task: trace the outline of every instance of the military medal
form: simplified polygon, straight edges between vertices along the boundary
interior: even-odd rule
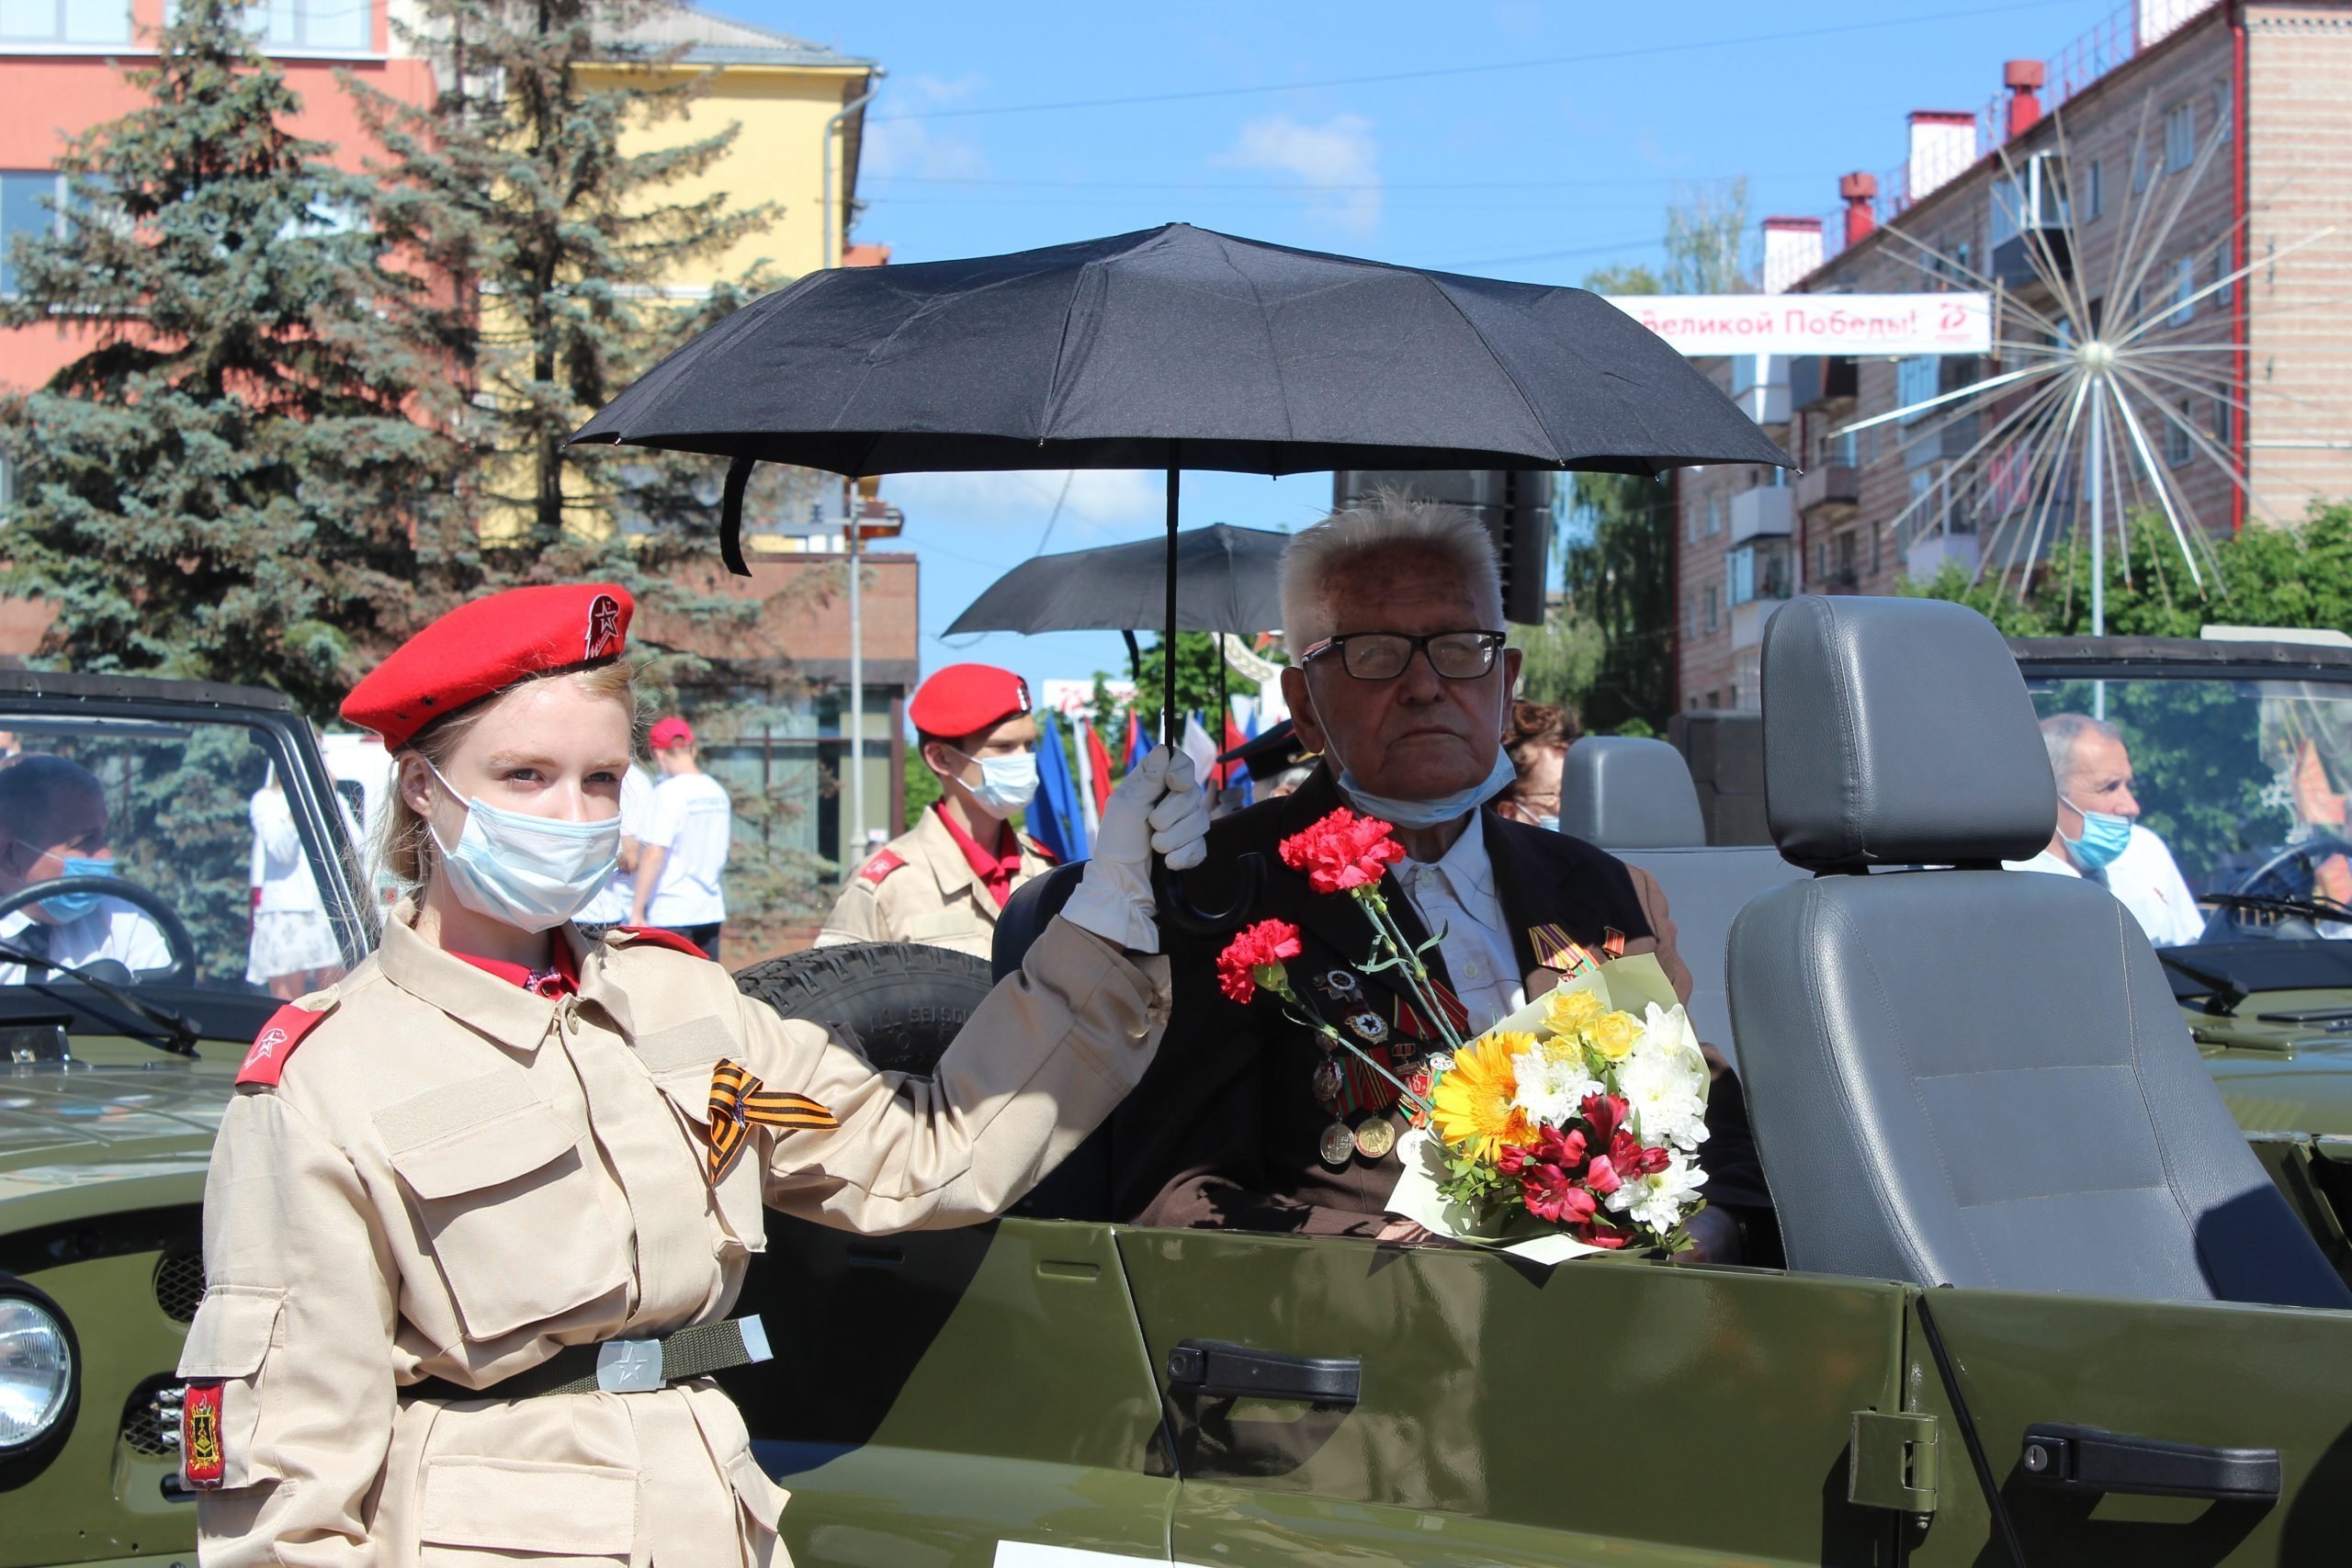
[[[191,1487],[205,1490],[220,1489],[225,1483],[225,1458],[221,1425],[222,1384],[217,1382],[199,1382],[187,1386],[181,1408],[181,1449],[184,1476]]]
[[[1336,1109],[1344,1081],[1344,1075],[1340,1064],[1336,1055],[1327,1055],[1318,1065],[1314,1074],[1313,1086],[1317,1098],[1327,1105]]]
[[[1338,1000],[1353,1001],[1361,996],[1360,983],[1356,976],[1344,968],[1335,968],[1314,979],[1315,986],[1324,996]]]
[[[1347,1014],[1343,1021],[1351,1032],[1366,1044],[1377,1045],[1385,1041],[1389,1032],[1388,1025],[1376,1011],[1369,1008],[1364,1008]]]
[[[1396,1137],[1394,1126],[1385,1116],[1372,1116],[1360,1122],[1353,1131],[1352,1142],[1355,1151],[1369,1159],[1376,1160],[1385,1156],[1395,1145]]]
[[[1334,1168],[1344,1168],[1349,1164],[1356,1146],[1356,1134],[1345,1121],[1334,1121],[1320,1136],[1319,1156],[1326,1164]]]

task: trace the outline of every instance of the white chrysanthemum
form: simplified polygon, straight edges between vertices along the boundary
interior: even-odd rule
[[[1705,1116],[1709,1075],[1707,1065],[1680,1006],[1664,1010],[1653,1004],[1647,1010],[1645,1030],[1627,1057],[1616,1066],[1613,1075],[1617,1092],[1628,1100],[1634,1130],[1645,1145],[1665,1145],[1688,1152],[1706,1138]]]
[[[1577,1113],[1585,1096],[1600,1091],[1601,1086],[1587,1070],[1582,1052],[1565,1052],[1557,1061],[1540,1048],[1514,1055],[1512,1065],[1518,1087],[1516,1101],[1535,1122],[1564,1129]]]
[[[1625,1181],[1604,1200],[1608,1210],[1661,1235],[1670,1231],[1695,1203],[1706,1177],[1679,1152],[1671,1152],[1667,1167],[1658,1172]]]

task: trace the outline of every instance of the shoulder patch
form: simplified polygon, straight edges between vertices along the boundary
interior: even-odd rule
[[[615,928],[611,935],[616,938],[626,937],[629,945],[642,944],[681,953],[700,959],[707,960],[709,955],[689,940],[674,932],[661,929],[622,926]]]
[[[260,1031],[245,1056],[235,1079],[236,1084],[278,1085],[286,1061],[307,1034],[333,1010],[313,1010],[289,1003],[277,1010]]]
[[[887,877],[908,863],[895,852],[886,848],[879,851],[869,859],[855,875],[858,880],[878,886]]]

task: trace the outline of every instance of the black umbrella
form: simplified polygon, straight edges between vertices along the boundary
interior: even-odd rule
[[[1138,658],[1134,630],[1164,620],[1171,553],[1161,541],[1150,540],[1035,558],[1024,562],[987,588],[946,630],[946,636],[1000,631],[1031,634],[1063,630],[1117,629],[1126,637],[1132,663]],[[1176,535],[1172,558],[1176,585],[1174,629],[1246,634],[1276,630],[1281,625],[1277,569],[1289,535],[1220,524]]]
[[[1165,468],[1170,560],[1162,607],[1172,642],[1180,471],[1186,467],[1272,474],[1329,469],[1566,468],[1650,475],[1702,462],[1794,465],[1734,403],[1657,336],[1598,297],[1578,289],[1494,281],[1291,249],[1177,225],[995,257],[819,272],[731,315],[677,351],[618,396],[572,437],[733,457],[722,500],[722,552],[739,572],[741,501],[753,461],[790,463],[845,473],[1073,468]],[[1173,724],[1174,660],[1170,660],[1162,730]]]

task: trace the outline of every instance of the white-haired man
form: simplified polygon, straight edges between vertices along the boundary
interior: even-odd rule
[[[1680,990],[1690,987],[1661,891],[1649,877],[1575,838],[1504,818],[1486,806],[1516,780],[1501,744],[1521,655],[1505,646],[1498,567],[1487,532],[1460,509],[1385,497],[1304,530],[1286,549],[1282,569],[1285,637],[1295,662],[1282,677],[1300,739],[1322,762],[1297,792],[1239,812],[1213,826],[1207,863],[1187,880],[1196,903],[1222,908],[1239,856],[1255,852],[1268,865],[1268,890],[1252,918],[1282,918],[1300,926],[1304,951],[1287,968],[1370,1054],[1387,1058],[1402,1077],[1430,1044],[1396,975],[1372,969],[1372,930],[1355,899],[1318,895],[1280,863],[1276,845],[1344,803],[1393,823],[1409,859],[1389,870],[1388,900],[1416,941],[1439,931],[1438,966],[1476,1031],[1556,981],[1545,964],[1575,962],[1567,942],[1656,953]],[[1401,1169],[1393,1150],[1405,1122],[1395,1089],[1371,1071],[1349,1071],[1264,996],[1238,1005],[1218,988],[1216,939],[1170,941],[1173,1011],[1159,1057],[1115,1117],[1113,1151],[1114,1216],[1160,1225],[1212,1225],[1414,1241],[1419,1227],[1385,1211]],[[1692,1227],[1705,1257],[1738,1258],[1744,1228],[1770,1253],[1769,1205],[1734,1077],[1719,1073],[1705,1151],[1710,1206]]]
[[[2107,722],[2076,713],[2057,713],[2041,724],[2059,797],[2056,829],[2049,845],[2030,861],[2009,863],[2009,868],[2085,877],[2101,883],[2137,919],[2154,946],[2191,944],[2200,938],[2207,921],[2167,846],[2156,833],[2138,823],[2141,808],[2132,791],[2134,776],[2128,749],[2120,730]]]

